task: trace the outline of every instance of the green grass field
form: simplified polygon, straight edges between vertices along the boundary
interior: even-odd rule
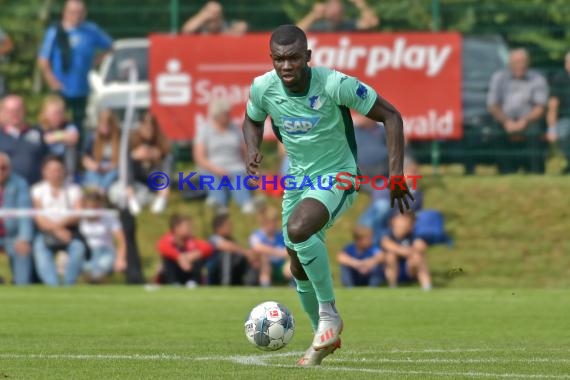
[[[395,379],[418,378],[424,379],[527,378],[561,379],[570,377],[570,332],[568,320],[570,301],[564,290],[499,290],[445,289],[426,293],[414,288],[390,290],[384,289],[337,290],[338,305],[346,321],[342,347],[319,368],[303,369],[294,367],[297,358],[311,341],[309,324],[301,310],[293,289],[161,288],[150,291],[142,287],[79,287],[63,289],[31,288],[26,289],[4,288],[0,293],[0,379],[226,379],[331,379]],[[243,330],[244,318],[253,306],[265,300],[278,300],[290,308],[297,321],[296,333],[291,343],[279,352],[267,353],[258,350],[247,342]]]

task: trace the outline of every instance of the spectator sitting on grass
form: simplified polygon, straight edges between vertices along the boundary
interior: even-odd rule
[[[273,283],[289,283],[292,279],[289,257],[285,245],[283,233],[279,227],[280,215],[274,207],[266,207],[258,214],[259,229],[254,232],[250,235],[250,246],[254,253],[260,257],[262,263],[261,268],[259,281],[262,286],[269,286]]]
[[[194,144],[193,158],[202,174],[211,176],[214,180],[208,192],[207,204],[220,208],[228,208],[230,195],[240,207],[243,213],[250,214],[255,211],[255,204],[251,196],[251,191],[244,187],[239,178],[244,179],[247,175],[245,169],[246,148],[241,128],[232,122],[231,115],[231,105],[229,101],[224,99],[217,99],[210,102],[209,111],[210,124],[202,125],[198,128]]]
[[[353,230],[353,242],[345,247],[337,256],[338,263],[340,264],[341,280],[344,287],[367,286],[378,286],[383,282],[382,265],[385,261],[385,257],[382,253],[380,248],[374,243],[373,232],[370,228],[362,226],[356,226]]]
[[[172,169],[173,161],[170,142],[162,132],[155,117],[150,113],[146,113],[138,129],[134,131],[130,139],[130,160],[131,166],[129,172],[129,186],[127,190],[131,212],[136,215],[140,212],[140,206],[136,194],[134,183],[140,183],[148,187],[148,179],[151,174],[158,171],[169,175]],[[167,186],[167,188],[157,192],[155,199],[151,207],[152,213],[163,213],[166,207],[169,190]]]
[[[178,214],[174,214],[170,217],[169,226],[169,231],[158,241],[157,246],[158,251],[161,257],[162,265],[161,282],[173,285],[184,285],[188,287],[194,287],[201,283],[201,272],[204,262],[212,255],[213,251],[212,246],[206,241],[195,238],[193,233],[192,218],[188,216]]]
[[[231,218],[228,213],[220,213],[215,216],[212,223],[213,234],[209,239],[214,248],[214,254],[210,259],[207,265],[208,271],[208,284],[217,284],[226,286],[231,285],[244,285],[253,286],[258,284],[259,274],[261,267],[261,263],[258,256],[249,249],[236,242],[233,236],[233,226]]]
[[[33,220],[29,217],[20,217],[18,218],[0,218],[0,250],[4,250],[8,257],[12,271],[13,284],[18,285],[26,285],[30,283],[32,275],[32,249],[31,245],[34,232]],[[6,153],[0,153],[0,209],[28,209],[32,207],[32,204],[30,196],[29,187],[24,178],[14,173],[12,173],[10,159]]]
[[[90,259],[83,264],[83,271],[89,276],[89,282],[95,283],[103,281],[105,277],[113,272],[123,272],[126,268],[126,244],[121,223],[116,216],[109,215],[101,215],[103,216],[88,217],[82,218],[79,224],[79,231],[85,239],[90,252]],[[97,191],[93,191],[84,193],[83,204],[83,208],[91,210],[104,210],[106,205],[104,196]]]
[[[58,95],[51,95],[46,98],[43,103],[39,118],[39,123],[44,133],[44,139],[50,154],[57,156],[64,160],[68,176],[73,179],[77,169],[79,133],[78,128],[66,118],[65,102]]]
[[[354,130],[356,143],[358,148],[357,155],[357,162],[362,175],[369,177],[371,179],[377,176],[383,176],[387,177],[389,175],[388,164],[388,152],[385,129],[375,121],[355,112],[353,117],[355,129]],[[361,184],[361,189],[367,193],[371,194],[375,191],[371,183]]]
[[[389,285],[392,288],[396,287],[400,282],[410,282],[417,279],[424,290],[431,290],[432,283],[427,261],[427,243],[414,235],[415,215],[412,211],[401,214],[397,213],[390,219],[390,229],[388,234],[382,238],[381,243],[382,249],[386,256],[385,275]]]
[[[94,135],[90,141],[83,157],[83,165],[86,170],[83,185],[87,187],[96,187],[105,195],[111,186],[118,178],[118,165],[120,149],[120,132],[119,123],[115,115],[109,110],[105,110],[100,113],[96,130]]]
[[[358,224],[372,228],[376,239],[380,239],[389,227],[388,224],[390,217],[400,211],[396,208],[392,208],[390,198],[390,185],[384,180],[377,184],[378,190],[373,191],[371,203],[365,211],[360,217]],[[418,178],[415,179],[410,176],[419,176],[419,168],[416,162],[410,158],[406,158],[404,162],[404,173],[408,187],[415,200],[407,200],[410,206],[410,210],[417,212],[423,208],[423,193],[419,186],[422,181]],[[394,186],[398,186],[396,183]]]
[[[37,273],[43,283],[50,286],[57,286],[59,283],[56,265],[56,254],[60,251],[66,251],[68,259],[64,261],[64,285],[75,284],[80,274],[85,257],[86,248],[77,232],[77,226],[80,218],[76,216],[70,216],[58,213],[64,211],[81,210],[82,190],[78,185],[65,182],[66,175],[64,163],[61,159],[55,156],[48,156],[42,165],[43,181],[32,186],[31,192],[34,209],[48,211],[50,213],[37,215],[35,221],[39,231],[34,240],[33,252]]]

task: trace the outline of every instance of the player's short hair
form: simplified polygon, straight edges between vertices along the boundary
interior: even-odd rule
[[[177,213],[175,213],[170,216],[169,223],[169,227],[171,231],[172,231],[181,224],[185,222],[189,222],[193,219],[188,215],[185,215]]]
[[[293,44],[299,40],[305,48],[307,45],[307,38],[305,32],[300,28],[295,25],[289,24],[279,26],[273,32],[270,41],[270,45],[274,43],[278,45],[289,45]]]

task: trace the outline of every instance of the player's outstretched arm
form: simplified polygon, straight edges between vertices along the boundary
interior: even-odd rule
[[[247,150],[246,169],[247,174],[253,176],[259,176],[259,169],[262,158],[263,158],[260,152],[260,148],[263,138],[264,122],[253,121],[246,113],[243,125],[243,130],[244,138]],[[258,182],[253,180],[250,182]]]
[[[389,163],[391,182],[394,177],[403,177],[404,151],[404,135],[403,120],[399,111],[385,99],[378,95],[374,104],[366,116],[371,119],[384,124],[386,132],[387,144],[389,156]],[[404,180],[401,186],[391,183],[391,207],[394,207],[394,202],[397,198],[400,211],[402,214],[404,210],[402,201],[409,210],[410,207],[406,198],[408,196],[414,200]]]

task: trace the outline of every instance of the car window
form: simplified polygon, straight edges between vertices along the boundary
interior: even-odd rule
[[[118,82],[128,82],[128,72],[122,68],[123,64],[126,60],[134,59],[137,65],[139,81],[148,81],[148,47],[135,47],[131,48],[125,48],[114,50],[109,69],[105,78],[105,83]]]

